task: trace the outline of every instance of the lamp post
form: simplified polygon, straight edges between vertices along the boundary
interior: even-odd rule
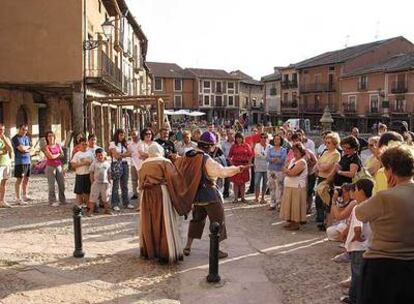
[[[99,35],[98,40],[85,39],[83,42],[83,106],[84,116],[83,129],[85,136],[87,131],[87,94],[86,89],[87,85],[86,80],[87,76],[86,75],[86,56],[87,52],[97,48],[104,43],[105,43],[111,38],[113,29],[114,28],[113,21],[108,19],[103,22],[101,26],[103,31],[102,33],[97,33]],[[107,39],[106,41],[102,39],[100,34],[103,34]]]

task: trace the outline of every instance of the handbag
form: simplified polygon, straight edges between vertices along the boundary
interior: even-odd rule
[[[373,180],[373,178],[371,174],[368,171],[362,164],[360,160],[359,163],[360,170],[354,175],[354,177],[352,179],[352,183],[354,183],[361,179],[368,179]]]
[[[318,196],[319,196],[323,203],[329,206],[331,201],[331,196],[330,194],[331,186],[328,180],[324,180],[318,184],[315,189]]]

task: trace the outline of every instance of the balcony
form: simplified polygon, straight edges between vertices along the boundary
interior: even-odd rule
[[[284,89],[289,89],[290,85],[289,87],[289,81],[287,80],[283,80],[281,83],[281,88]]]
[[[298,83],[297,80],[294,79],[294,80],[289,81],[289,86],[291,89],[295,89],[298,87]]]
[[[348,114],[352,114],[357,112],[357,109],[355,104],[345,104],[344,103],[343,108],[344,113]]]
[[[122,92],[122,72],[115,64],[103,51],[98,50],[94,50],[89,52],[89,61],[87,65],[85,73],[86,79],[87,84],[108,92]]]
[[[282,111],[287,111],[292,110],[297,111],[298,109],[298,101],[294,100],[292,101],[282,101],[281,106]]]
[[[392,81],[391,93],[396,94],[402,94],[407,92],[408,90],[408,89],[407,85],[405,81],[394,81],[393,83]]]
[[[401,104],[397,105],[393,105],[390,109],[390,112],[396,114],[407,114],[407,109],[406,104]]]
[[[336,91],[335,84],[336,83],[308,83],[310,84],[305,84],[301,85],[300,89],[301,93],[309,93],[328,92],[332,92]]]
[[[302,112],[313,114],[312,113],[322,114],[324,110],[323,106],[316,104],[313,105],[311,104],[307,105],[303,105],[300,110]]]

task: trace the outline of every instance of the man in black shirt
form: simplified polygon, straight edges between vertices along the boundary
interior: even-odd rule
[[[169,137],[169,129],[165,127],[162,127],[160,131],[160,135],[158,139],[154,140],[163,147],[164,151],[164,155],[165,157],[170,159],[171,160],[175,160],[177,157],[177,151],[175,146],[173,142],[168,139]]]
[[[360,154],[362,150],[363,150],[367,149],[368,145],[368,141],[361,137],[359,137],[359,129],[355,127],[353,129],[352,127],[351,135],[355,137],[358,140],[359,144],[358,154]]]

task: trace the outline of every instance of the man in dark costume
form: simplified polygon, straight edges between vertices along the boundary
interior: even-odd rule
[[[190,255],[193,239],[201,239],[205,224],[206,216],[212,222],[218,222],[220,225],[220,242],[227,238],[224,215],[223,200],[221,193],[217,190],[216,182],[217,178],[223,178],[230,177],[245,170],[250,166],[236,166],[224,167],[208,155],[214,148],[216,139],[213,133],[209,132],[204,132],[198,142],[197,148],[186,153],[185,157],[177,160],[176,165],[185,180],[184,184],[195,190],[195,195],[192,212],[192,220],[190,221],[188,235],[187,243],[184,249],[184,255]],[[228,256],[227,252],[219,251],[219,258],[224,258]]]

